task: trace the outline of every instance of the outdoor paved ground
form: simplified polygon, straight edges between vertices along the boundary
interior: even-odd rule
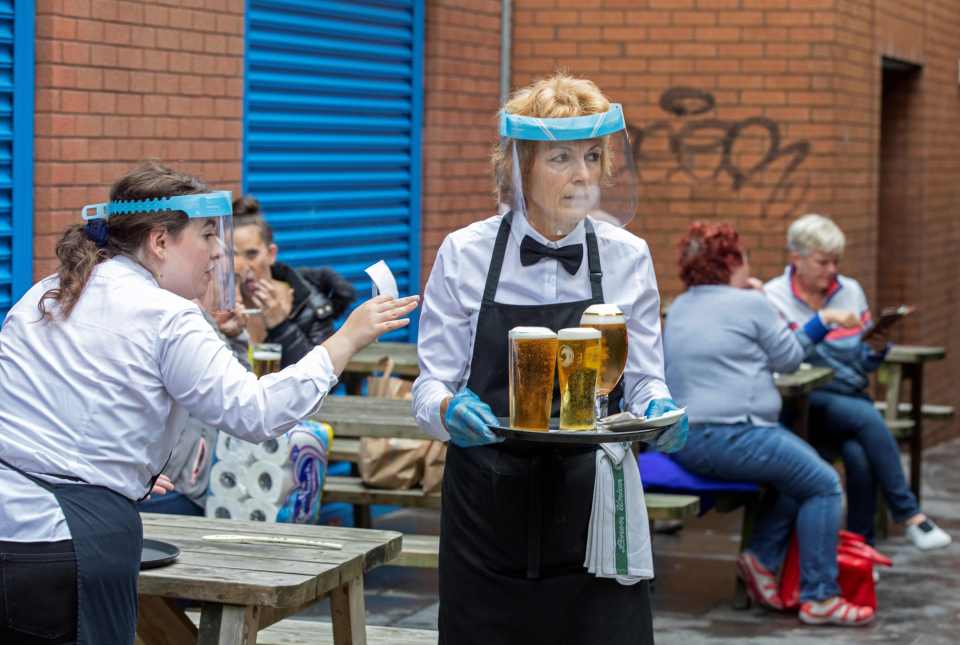
[[[734,644],[766,645],[838,643],[879,643],[925,645],[960,645],[960,439],[927,451],[924,462],[923,508],[958,540],[947,549],[923,554],[907,544],[899,527],[894,527],[890,538],[879,547],[895,561],[892,569],[882,571],[878,591],[879,615],[874,624],[864,628],[806,627],[791,615],[770,613],[759,609],[740,611],[730,608],[740,517],[740,512],[723,515],[713,513],[690,523],[677,536],[655,535],[654,547],[657,575],[654,604],[656,638],[659,645]],[[366,576],[368,624],[437,628],[437,576],[434,570],[384,567]],[[438,529],[438,515],[424,511],[400,511],[381,517],[376,526],[411,532],[432,532]],[[329,608],[322,605],[309,613],[311,618],[328,619]]]

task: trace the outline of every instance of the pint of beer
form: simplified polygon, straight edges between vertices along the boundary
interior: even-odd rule
[[[591,430],[595,424],[595,396],[598,377],[601,365],[601,332],[591,328],[579,327],[562,329],[558,333],[558,368],[561,403],[559,426],[561,430]]]
[[[281,367],[282,349],[282,345],[275,343],[256,343],[252,345],[251,358],[251,368],[258,378],[270,373],[280,371]]]
[[[597,384],[597,395],[608,396],[622,377],[626,365],[628,352],[627,330],[624,315],[617,305],[603,304],[589,306],[582,316],[580,323],[582,327],[589,327],[601,331],[601,369]]]
[[[557,335],[547,328],[535,327],[516,327],[509,331],[509,410],[511,427],[532,430],[548,431],[552,403],[555,367],[557,356]]]

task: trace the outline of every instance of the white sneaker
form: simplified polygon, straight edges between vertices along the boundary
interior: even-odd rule
[[[931,520],[928,518],[923,521],[915,525],[908,526],[906,529],[906,535],[916,547],[922,550],[931,550],[945,547],[953,542],[951,536],[941,529]]]

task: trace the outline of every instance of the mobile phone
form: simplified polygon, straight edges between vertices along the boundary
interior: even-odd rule
[[[866,341],[876,334],[884,332],[891,328],[906,316],[914,311],[915,307],[904,305],[897,306],[883,309],[878,319],[871,324],[862,335],[862,340]]]

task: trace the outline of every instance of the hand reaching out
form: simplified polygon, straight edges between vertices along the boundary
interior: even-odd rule
[[[349,316],[340,329],[322,345],[327,349],[338,375],[343,369],[352,355],[384,334],[407,326],[410,321],[405,317],[415,309],[419,301],[418,295],[397,299],[384,295],[380,295],[365,302],[356,308]]]

